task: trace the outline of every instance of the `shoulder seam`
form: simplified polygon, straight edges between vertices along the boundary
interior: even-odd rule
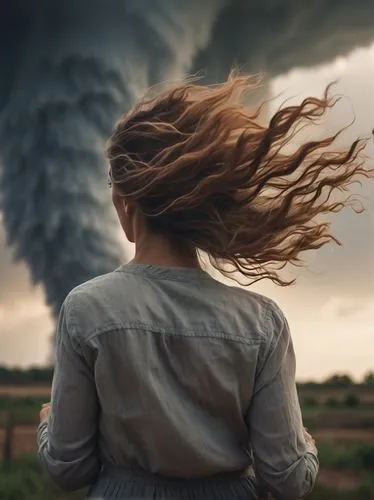
[[[264,343],[265,339],[261,338],[256,339],[252,339],[240,336],[235,336],[226,332],[216,330],[212,333],[202,331],[198,332],[194,331],[188,331],[177,333],[166,329],[150,327],[149,325],[138,324],[134,324],[126,326],[120,326],[115,324],[111,324],[98,330],[87,337],[87,341],[91,341],[96,337],[116,331],[126,332],[129,330],[144,330],[153,334],[157,334],[170,337],[181,338],[181,337],[194,339],[195,338],[208,338],[218,340],[224,340],[249,345],[256,345]]]

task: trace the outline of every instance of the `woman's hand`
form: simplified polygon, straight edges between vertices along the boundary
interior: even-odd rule
[[[50,414],[51,408],[51,403],[49,402],[44,404],[43,403],[40,413],[40,423],[42,423],[48,420]]]
[[[317,447],[315,441],[309,433],[307,428],[304,427],[303,431],[305,440],[306,440],[307,444],[309,444],[314,450],[317,454]]]

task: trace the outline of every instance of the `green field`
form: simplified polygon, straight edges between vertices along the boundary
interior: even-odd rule
[[[311,500],[374,500],[374,385],[350,385],[339,387],[320,384],[299,385],[299,393],[305,425],[309,428],[316,440],[319,449],[321,468],[317,487],[310,497]],[[49,385],[8,386],[2,385],[0,389],[0,449],[5,450],[5,426],[10,413],[13,415],[14,427],[12,435],[11,456],[12,461],[8,465],[3,462],[0,473],[0,500],[62,500],[75,499],[82,496],[61,493],[43,478],[35,452],[35,437],[39,411],[41,403],[49,399]]]

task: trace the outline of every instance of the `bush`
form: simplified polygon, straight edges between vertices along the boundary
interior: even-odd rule
[[[25,425],[36,424],[38,423],[39,413],[42,403],[45,403],[46,398],[36,397],[21,397],[23,398],[4,396],[0,396],[0,427],[6,425],[7,416],[10,411],[14,416],[15,425]]]
[[[366,469],[370,470],[370,469],[374,470],[374,445],[368,444],[361,444],[356,448],[355,452],[358,459],[364,469]]]
[[[346,407],[351,408],[355,408],[359,406],[360,404],[360,400],[359,396],[355,393],[353,392],[349,392],[345,397],[343,403]]]
[[[332,408],[339,408],[341,405],[340,401],[337,399],[333,397],[330,397],[326,399],[325,404],[327,407]]]
[[[32,396],[21,397],[13,396],[0,396],[0,410],[3,411],[9,411],[9,410],[22,412],[23,411],[33,410],[38,411],[40,410],[41,404],[46,402],[46,397]]]
[[[338,449],[330,443],[324,442],[318,446],[319,450],[319,455],[321,467],[325,467],[339,469],[370,470],[374,470],[374,445],[361,443],[344,450]]]
[[[323,442],[318,445],[319,455],[319,459],[322,467],[332,468],[337,469],[356,469],[360,468],[360,463],[358,458],[353,450],[341,450],[336,448],[333,444],[327,442]]]
[[[302,405],[309,408],[313,407],[317,407],[319,404],[319,402],[317,398],[311,395],[309,396],[305,396],[302,401]]]

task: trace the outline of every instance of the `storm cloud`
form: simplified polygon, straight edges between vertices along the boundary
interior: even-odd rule
[[[200,70],[206,71],[206,81],[222,81],[235,63],[248,71],[263,71],[271,78],[296,66],[309,66],[326,61],[374,41],[374,5],[371,1],[325,0],[306,1],[300,0],[202,0],[73,0],[63,2],[39,0],[15,0],[11,2],[0,0],[0,113],[1,205],[8,244],[13,247],[16,258],[27,262],[33,282],[43,284],[47,301],[56,315],[67,293],[77,284],[114,268],[125,258],[117,238],[118,230],[105,182],[106,163],[103,155],[104,143],[115,121],[150,85]]]

